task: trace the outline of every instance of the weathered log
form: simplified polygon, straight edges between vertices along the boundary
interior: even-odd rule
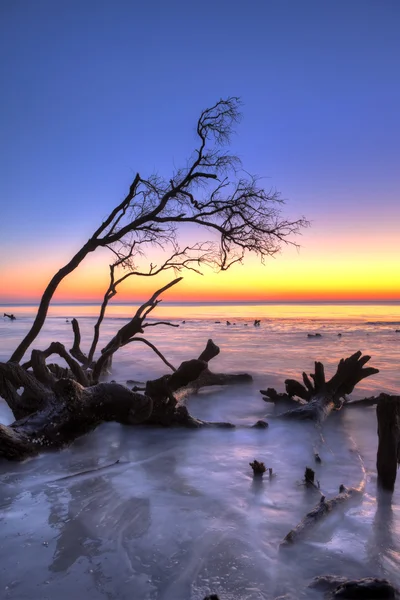
[[[356,580],[352,580],[342,577],[327,575],[329,576],[321,576],[314,578],[308,587],[322,592],[330,594],[326,596],[327,600],[336,598],[351,599],[363,599],[367,600],[390,599],[400,598],[399,591],[385,579],[371,578],[365,578]]]
[[[379,485],[384,489],[390,491],[394,490],[398,466],[400,463],[400,396],[392,396],[381,394],[379,398],[377,406],[378,436],[377,467]]]
[[[0,363],[0,394],[6,401],[12,411],[15,418],[19,419],[36,411],[41,410],[46,406],[48,399],[52,394],[51,390],[37,379],[31,372],[27,371],[17,363],[7,362],[9,363]],[[25,393],[21,394],[17,392],[18,388],[23,388]]]
[[[323,363],[315,362],[315,372],[310,375],[313,382],[303,372],[303,385],[293,380],[286,380],[288,388],[287,392],[289,396],[294,394],[307,400],[306,404],[283,413],[280,417],[291,419],[310,419],[321,423],[334,409],[339,410],[343,404],[343,398],[352,392],[356,384],[365,378],[379,372],[379,370],[371,367],[364,368],[365,364],[370,360],[370,356],[364,356],[360,351],[345,359],[341,359],[336,372],[330,380],[326,382]]]
[[[369,407],[377,405],[378,402],[382,395],[384,395],[385,394],[381,394],[377,396],[372,396],[360,399],[352,400],[347,400],[347,398],[343,404],[343,408],[354,408]]]
[[[53,385],[52,392],[48,392],[46,405],[43,409],[16,421],[8,427],[2,426],[0,433],[0,457],[11,459],[21,459],[34,455],[43,450],[60,448],[68,444],[78,437],[92,430],[100,423],[106,421],[114,421],[124,424],[136,424],[144,422],[152,412],[152,400],[147,396],[136,394],[124,386],[114,383],[103,383],[88,387],[84,387],[72,379],[60,379]]]
[[[189,395],[197,393],[199,389],[206,387],[217,386],[222,386],[242,384],[250,383],[253,379],[251,375],[246,373],[231,374],[221,373],[215,373],[206,368],[199,376],[197,379],[192,381],[185,387],[180,389],[177,395],[181,401]]]
[[[353,488],[349,489],[342,485],[339,487],[339,493],[334,497],[328,500],[326,500],[325,496],[322,496],[320,502],[304,517],[300,523],[286,535],[280,547],[283,548],[287,547],[304,538],[314,526],[333,510],[338,506],[343,504],[351,498],[361,494],[362,490]]]
[[[113,421],[128,425],[147,424],[168,426],[177,425],[188,427],[217,426],[222,427],[232,427],[231,423],[209,423],[192,417],[185,406],[181,405],[173,394],[181,388],[186,389],[192,380],[196,380],[207,367],[205,360],[196,359],[185,361],[172,374],[153,381],[148,381],[144,395],[136,393],[124,386],[114,382],[85,386],[71,378],[57,379],[44,362],[44,352],[33,353],[32,367],[36,367],[36,373],[43,381],[38,380],[33,374],[17,364],[10,363],[0,364],[0,391],[12,409],[17,420],[8,427],[2,426],[0,430],[0,457],[20,460],[44,450],[63,447],[78,437],[92,430],[103,421]],[[219,348],[210,339],[201,356],[210,360],[219,353]],[[17,389],[22,386],[28,391],[29,403],[26,397],[18,394]],[[61,354],[60,349],[56,343],[48,348]]]
[[[285,537],[280,547],[285,548],[289,547],[296,542],[303,539],[314,527],[318,523],[326,516],[339,506],[342,505],[351,499],[356,499],[361,498],[365,488],[366,482],[366,472],[360,456],[358,455],[360,461],[363,477],[358,486],[353,488],[347,488],[343,485],[340,486],[338,494],[329,500],[322,496],[319,503],[302,519],[298,525],[289,532]]]
[[[171,375],[166,375],[156,380],[147,382],[146,387],[146,392],[154,398],[158,396],[171,398],[172,393],[175,399],[182,403],[184,399],[193,394],[203,387],[231,385],[243,383],[248,383],[252,381],[251,375],[245,373],[239,374],[214,373],[208,369],[208,362],[217,356],[220,352],[219,348],[210,338],[205,348],[198,359],[182,363],[178,370]]]

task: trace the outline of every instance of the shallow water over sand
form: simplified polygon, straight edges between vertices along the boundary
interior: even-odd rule
[[[222,600],[272,598],[290,591],[297,597],[312,598],[308,590],[303,597],[301,591],[314,575],[385,576],[400,587],[400,481],[391,506],[377,504],[375,462],[377,438],[374,408],[348,410],[330,417],[324,431],[325,444],[321,447],[322,465],[314,465],[312,447],[317,435],[311,424],[279,423],[269,416],[273,408],[262,401],[259,389],[272,386],[282,390],[284,379],[311,369],[315,359],[322,359],[329,375],[339,359],[359,349],[372,355],[371,364],[382,371],[356,388],[355,398],[381,391],[398,392],[400,356],[400,307],[393,305],[382,311],[366,306],[356,311],[313,310],[291,306],[284,315],[268,307],[212,307],[187,307],[158,309],[157,319],[173,316],[176,322],[187,321],[178,328],[150,328],[149,337],[175,366],[187,358],[198,356],[210,336],[221,348],[221,355],[212,361],[213,371],[250,371],[255,382],[240,387],[207,389],[187,401],[193,415],[210,420],[229,420],[239,426],[233,430],[197,430],[130,428],[108,423],[63,451],[20,464],[0,463],[0,598],[26,599],[81,598],[99,599],[200,600],[209,592],[218,593]],[[363,499],[329,516],[315,532],[290,553],[279,553],[279,544],[291,528],[320,500],[317,492],[308,491],[300,484],[306,464],[315,468],[323,493],[328,497],[337,493],[339,485],[357,486],[366,470],[367,484]],[[139,342],[123,349],[115,363],[113,378],[119,381],[150,379],[166,372],[165,365]],[[72,337],[67,318],[80,315],[82,333],[89,334],[94,321],[86,307],[56,307],[36,345],[43,347],[55,339],[71,345]],[[31,308],[13,309],[17,322],[0,321],[0,359],[6,359],[32,321]],[[115,307],[103,330],[104,341],[118,329],[129,312],[129,307]],[[248,463],[256,458],[275,470],[276,478],[255,483]],[[267,430],[252,429],[247,426],[264,417],[271,423]],[[0,420],[7,423],[12,419],[6,407],[0,403]],[[253,318],[263,318],[260,329],[252,327]],[[307,333],[321,332],[322,338],[307,338]],[[226,326],[226,318],[237,325]]]

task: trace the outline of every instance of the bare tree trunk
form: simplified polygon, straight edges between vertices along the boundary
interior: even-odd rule
[[[378,482],[382,488],[391,492],[394,490],[397,472],[398,467],[400,463],[400,396],[390,396],[385,394],[381,394],[378,401],[377,406],[378,436],[377,464]]]
[[[45,321],[51,300],[58,286],[65,277],[75,270],[88,254],[96,249],[95,243],[90,239],[71,260],[71,261],[57,272],[53,277],[46,288],[41,299],[37,314],[30,330],[18,346],[10,358],[10,362],[20,362],[28,349],[39,333]]]
[[[65,277],[75,270],[86,257],[90,253],[94,251],[99,247],[103,247],[120,239],[117,234],[105,236],[104,238],[98,237],[102,234],[111,226],[111,233],[117,223],[113,224],[115,220],[118,222],[118,213],[124,214],[128,205],[134,196],[140,181],[140,177],[138,173],[130,187],[129,193],[123,201],[116,207],[113,210],[90,238],[67,264],[58,271],[53,277],[46,288],[42,296],[36,317],[29,332],[18,346],[11,357],[9,362],[20,362],[28,349],[39,333],[45,321],[51,300],[58,286]],[[133,230],[139,221],[138,219],[130,224],[128,229]]]

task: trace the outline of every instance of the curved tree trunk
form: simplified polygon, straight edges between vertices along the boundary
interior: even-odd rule
[[[19,363],[28,349],[39,333],[45,321],[51,300],[58,286],[64,278],[75,270],[88,254],[96,249],[95,243],[90,239],[71,260],[71,261],[57,272],[53,277],[46,288],[41,299],[36,317],[29,332],[18,346],[10,358],[10,362],[15,362]]]
[[[124,200],[116,207],[112,211],[91,237],[67,264],[58,271],[53,277],[46,288],[42,296],[36,317],[29,332],[17,347],[9,361],[19,363],[22,359],[25,353],[39,333],[45,321],[51,300],[58,286],[64,278],[75,270],[86,257],[90,253],[94,251],[99,247],[109,245],[117,241],[122,237],[123,233],[118,234],[113,231],[118,221],[118,214],[126,211],[127,207],[135,194],[140,181],[140,177],[137,173]],[[124,230],[132,231],[139,221],[130,223]],[[98,237],[111,227],[108,234],[103,238]]]

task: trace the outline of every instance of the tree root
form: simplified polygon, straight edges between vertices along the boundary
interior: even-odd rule
[[[324,421],[332,411],[340,409],[343,404],[343,398],[352,392],[356,384],[363,379],[379,372],[378,369],[363,366],[371,359],[369,355],[363,356],[360,351],[340,361],[336,372],[330,380],[326,382],[324,368],[322,362],[315,362],[315,371],[309,377],[303,372],[303,381],[304,385],[294,380],[286,380],[287,395],[291,398],[295,395],[306,402],[301,405],[283,413],[279,416],[286,419],[313,420],[319,422]]]

